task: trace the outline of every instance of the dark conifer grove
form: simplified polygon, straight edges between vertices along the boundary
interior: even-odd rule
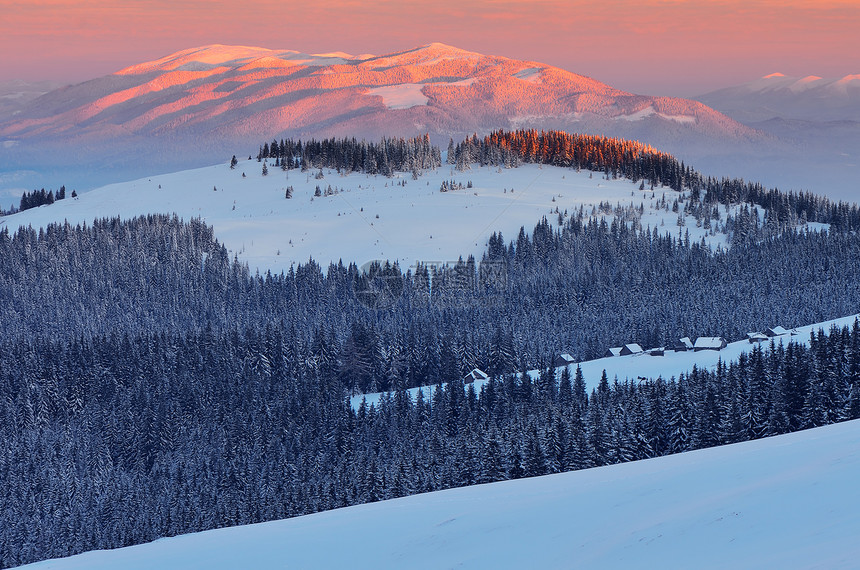
[[[302,170],[324,168],[389,176],[396,172],[419,172],[441,166],[440,149],[430,143],[429,136],[425,136],[408,139],[384,138],[378,143],[348,139],[333,139],[303,141],[288,139],[274,140],[261,146],[257,156],[258,161],[264,159],[276,159],[284,170],[298,168]]]

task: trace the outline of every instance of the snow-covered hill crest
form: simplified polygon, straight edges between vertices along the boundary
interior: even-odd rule
[[[529,231],[544,217],[557,226],[558,218],[578,212],[611,218],[616,207],[642,208],[639,224],[679,237],[689,232],[690,239],[726,247],[726,235],[699,227],[690,215],[681,228],[671,206],[679,194],[668,188],[638,190],[640,185],[624,179],[606,180],[601,174],[549,166],[525,165],[512,169],[474,166],[463,173],[446,164],[413,180],[410,174],[398,173],[392,178],[355,173],[345,175],[326,169],[318,180],[318,172],[283,171],[271,165],[266,176],[262,175],[262,162],[242,159],[234,169],[225,164],[167,174],[107,186],[44,206],[0,218],[0,228],[43,227],[53,222],[90,223],[97,218],[118,216],[127,219],[150,213],[175,214],[187,220],[198,217],[214,227],[216,237],[253,270],[279,272],[311,258],[324,266],[340,261],[361,264],[375,259],[398,261],[404,270],[419,261],[431,265],[453,264],[471,254],[480,259],[493,232],[499,232],[511,241],[522,227]],[[440,192],[443,183],[459,186],[456,190]],[[291,199],[286,199],[286,188],[291,188]]]

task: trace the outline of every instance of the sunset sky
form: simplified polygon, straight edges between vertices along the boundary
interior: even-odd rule
[[[389,53],[436,41],[478,52],[549,63],[637,93],[691,96],[717,88],[747,81],[776,71],[789,75],[835,77],[860,73],[860,0],[479,0],[321,0],[302,2],[283,0],[248,0],[227,2],[203,0],[0,0],[0,81],[8,79],[82,81],[186,48],[215,43],[245,45],[310,52]]]

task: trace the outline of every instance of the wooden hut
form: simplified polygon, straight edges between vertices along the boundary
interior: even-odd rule
[[[564,367],[575,363],[575,359],[569,354],[565,353],[556,357],[553,361],[553,367],[557,368],[560,367]]]
[[[635,343],[630,343],[632,344],[627,344],[622,347],[620,351],[620,355],[624,356],[625,355],[629,355],[640,354],[644,352],[641,346]]]

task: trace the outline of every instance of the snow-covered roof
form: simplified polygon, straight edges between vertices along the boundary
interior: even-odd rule
[[[572,362],[576,362],[573,356],[567,353],[560,354],[560,358],[572,363]]]
[[[639,344],[635,343],[631,343],[629,344],[625,344],[623,348],[630,352],[635,354],[643,352],[643,349]]]
[[[747,338],[752,341],[755,340],[765,340],[768,338],[766,334],[759,332],[750,332],[748,333],[747,334]]]
[[[693,348],[693,344],[692,340],[688,337],[682,337],[684,338],[680,338],[677,344],[679,345],[683,345],[690,349]]]
[[[469,373],[464,377],[464,382],[472,382],[482,380],[486,380],[489,378],[487,374],[481,370],[476,368]]]
[[[767,329],[766,334],[769,336],[780,336],[786,334],[788,334],[788,330],[781,326],[778,325]]]
[[[612,347],[607,350],[607,356],[611,355],[612,356],[619,356],[621,352],[623,347]]]
[[[722,348],[725,344],[725,340],[721,337],[698,337],[695,342],[694,348]]]

